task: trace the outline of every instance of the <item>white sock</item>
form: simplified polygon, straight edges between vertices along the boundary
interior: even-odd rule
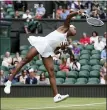
[[[7,84],[9,84],[11,87],[12,82],[9,80],[8,79]]]

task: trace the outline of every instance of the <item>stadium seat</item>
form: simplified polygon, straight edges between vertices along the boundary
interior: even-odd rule
[[[88,78],[89,76],[89,71],[85,70],[81,71],[79,73],[79,78]]]
[[[11,19],[13,17],[9,15],[7,15],[6,14],[5,19]]]
[[[1,55],[1,57],[0,58],[3,59],[5,55]]]
[[[34,68],[32,69],[37,70],[38,68],[38,66],[36,65],[32,65],[28,68]]]
[[[95,70],[94,71],[90,71],[90,78],[99,78],[100,76],[100,72]]]
[[[58,65],[54,65],[54,70],[55,72],[59,71],[59,66]]]
[[[91,54],[93,55],[94,54],[98,54],[102,53],[98,50],[92,50]]]
[[[80,56],[80,60],[84,59],[89,60],[90,59],[90,55],[88,54],[84,54]]]
[[[37,71],[36,74],[39,75],[44,72],[40,71]]]
[[[87,82],[82,81],[84,82],[81,81],[79,82],[74,83],[79,85],[80,83],[80,85],[85,84],[87,84]]]
[[[93,67],[92,65],[92,70],[96,70],[100,71],[100,70],[102,66],[100,65],[94,65]]]
[[[12,7],[8,7],[10,8],[7,8],[7,13],[12,12],[14,12],[14,9]]]
[[[76,55],[75,58],[77,60],[81,59],[80,58],[80,55]]]
[[[9,76],[10,72],[8,71],[4,71],[4,74],[7,78]]]
[[[85,49],[88,50],[92,51],[94,48],[94,46],[90,44],[89,44],[85,46]]]
[[[64,83],[64,79],[62,78],[56,78],[56,84],[58,85],[59,84],[63,84]]]
[[[97,78],[89,78],[88,83],[91,82],[101,83],[99,82],[101,81]]]
[[[70,78],[77,78],[78,76],[78,72],[76,71],[70,71],[67,73],[69,79]]]
[[[66,76],[66,72],[60,71],[58,71],[56,75],[57,78],[64,78],[65,80]]]
[[[100,54],[94,54],[89,58],[92,59],[96,59],[100,60]]]
[[[85,65],[81,67],[81,70],[86,70],[90,72],[91,70],[91,66],[89,65]]]
[[[9,11],[9,15],[13,17],[15,13],[13,12],[15,11],[11,11],[10,13]]]
[[[24,83],[19,82],[15,82],[17,83],[13,83],[12,85],[22,85]]]
[[[89,61],[85,59],[81,59],[83,60],[79,60],[79,63],[82,65],[80,66],[86,65],[90,62]]]
[[[86,83],[91,85],[92,84],[100,84],[98,82],[93,81],[91,82]]]
[[[87,83],[87,78],[79,78],[78,77],[77,82],[83,82]]]
[[[75,78],[67,78],[63,84],[75,84],[76,80]]]
[[[23,50],[22,52],[21,50],[21,55],[26,55],[28,52],[28,50]]]
[[[9,68],[4,66],[0,66],[0,69],[4,71],[9,71]]]
[[[46,72],[47,71],[44,65],[42,65],[37,69],[44,72]]]
[[[8,8],[13,8],[13,5],[12,4],[8,4],[7,7]]]
[[[29,46],[27,45],[22,45],[24,46],[20,46],[20,51],[27,50],[29,49]]]
[[[15,54],[13,53],[12,52],[10,56],[13,58],[15,57]]]
[[[100,61],[96,59],[92,59],[91,58],[90,63],[91,66],[100,64]]]
[[[36,63],[36,65],[40,66],[44,64],[43,63],[42,60],[37,60]]]
[[[46,77],[49,78],[49,73],[47,72],[45,72]],[[56,78],[57,75],[57,72],[54,72]]]
[[[81,45],[76,46],[82,51],[84,48],[84,47],[85,46]]]
[[[82,55],[85,54],[90,54],[90,50],[82,50],[80,54]]]
[[[46,78],[49,78],[49,76],[48,72],[45,72]]]
[[[39,56],[36,56],[32,59],[35,61],[39,60]]]

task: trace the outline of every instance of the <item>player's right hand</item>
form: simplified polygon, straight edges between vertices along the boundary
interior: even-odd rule
[[[78,9],[78,14],[80,14],[80,15],[84,13],[84,10],[80,9],[79,11]]]

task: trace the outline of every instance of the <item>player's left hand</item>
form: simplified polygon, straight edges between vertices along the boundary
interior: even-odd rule
[[[68,45],[68,43],[66,42],[62,42],[60,45],[61,49],[64,50]]]

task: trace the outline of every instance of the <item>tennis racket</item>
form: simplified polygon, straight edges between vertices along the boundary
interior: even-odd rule
[[[86,20],[88,24],[96,27],[100,27],[104,25],[104,22],[99,18],[90,17],[90,16],[84,13],[81,14],[84,16],[86,16]]]

